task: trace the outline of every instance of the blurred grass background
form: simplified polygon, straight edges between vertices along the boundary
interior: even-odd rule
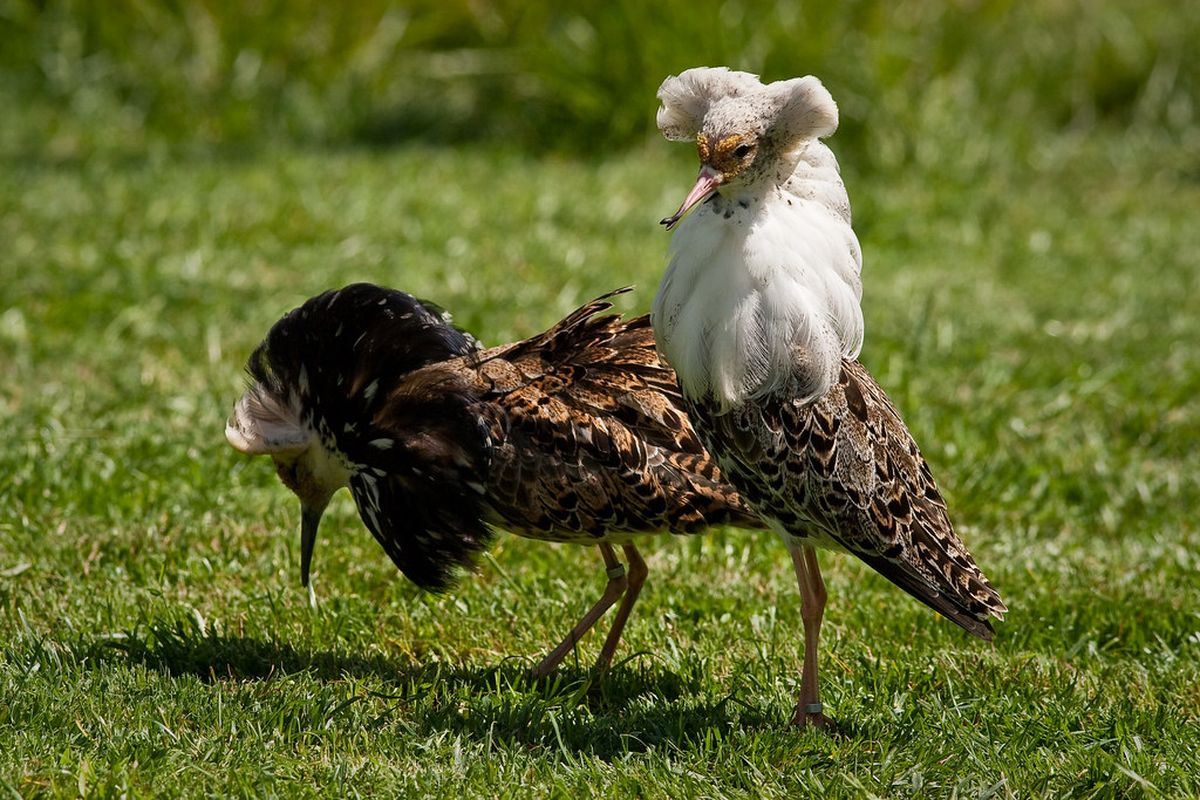
[[[752,3],[550,3],[80,2],[0,0],[0,786],[16,796],[354,795],[865,796],[1200,797],[1200,346],[1200,126],[1196,117],[1200,9],[1196,2]],[[694,150],[661,141],[653,130],[654,90],[665,75],[705,62],[761,72],[766,80],[817,73],[841,105],[842,127],[830,141],[845,172],[865,257],[866,363],[902,410],[949,500],[957,526],[1013,610],[991,648],[969,640],[850,558],[822,557],[831,597],[823,635],[822,692],[847,736],[804,735],[784,729],[798,674],[800,627],[794,582],[777,540],[727,531],[647,546],[651,577],[617,658],[632,657],[602,682],[576,666],[548,685],[521,673],[600,589],[595,553],[501,537],[481,571],[448,596],[426,596],[400,578],[340,495],[322,529],[314,602],[296,586],[296,506],[265,462],[234,455],[219,435],[246,356],[278,315],[319,291],[357,279],[387,283],[439,301],[489,343],[531,335],[599,292],[634,282],[625,311],[647,309],[667,244],[655,221],[675,207],[696,172]],[[599,643],[591,636],[578,655],[585,667]]]
[[[79,158],[98,153],[138,154],[155,147],[255,146],[278,140],[323,144],[492,141],[535,153],[599,154],[652,136],[654,91],[664,76],[698,64],[732,64],[774,80],[811,70],[833,87],[843,114],[837,141],[844,160],[865,169],[938,161],[954,142],[967,158],[1019,153],[1041,132],[1084,132],[1099,127],[1140,130],[1194,148],[1200,66],[1193,50],[1200,38],[1200,5],[1194,1],[1094,2],[1085,0],[937,2],[862,0],[840,3],[746,2],[742,0],[624,0],[563,4],[473,0],[415,0],[399,4],[370,0],[343,5],[307,0],[212,0],[157,2],[150,0],[3,0],[0,9],[0,100],[22,113],[3,124],[2,152],[19,157]]]

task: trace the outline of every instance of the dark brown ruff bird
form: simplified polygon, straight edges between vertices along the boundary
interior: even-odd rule
[[[300,497],[302,511],[302,581],[306,584],[319,521],[333,493],[348,485],[364,522],[400,570],[421,587],[440,592],[489,545],[491,524],[528,538],[599,546],[610,579],[601,598],[534,670],[539,676],[553,670],[608,608],[624,597],[596,665],[608,666],[647,572],[633,541],[651,532],[696,533],[711,525],[761,526],[711,462],[687,421],[673,372],[658,361],[647,316],[624,322],[617,315],[597,316],[610,307],[606,296],[585,305],[540,336],[483,351],[475,340],[452,326],[440,309],[401,292],[359,283],[312,299],[279,320],[247,363],[251,384],[227,424],[226,437],[240,452],[273,456],[280,479]],[[612,549],[618,543],[624,549],[629,574]]]
[[[723,68],[697,68],[667,79],[659,89],[658,125],[667,139],[696,142],[701,164],[697,181],[676,213],[662,222],[674,231],[668,268],[655,301],[653,319],[660,351],[676,370],[695,426],[730,481],[788,545],[801,592],[805,650],[801,692],[792,722],[802,725],[826,725],[817,682],[817,645],[826,596],[814,547],[850,551],[901,588],[980,638],[992,638],[991,616],[1002,620],[1006,607],[954,531],[932,475],[896,409],[856,357],[862,342],[861,250],[850,224],[850,205],[832,152],[818,140],[837,129],[837,107],[821,83],[811,76],[763,85],[756,76]]]

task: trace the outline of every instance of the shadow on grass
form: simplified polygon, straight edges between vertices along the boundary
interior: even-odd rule
[[[193,622],[153,622],[122,637],[82,642],[86,663],[101,666],[138,664],[172,677],[192,676],[211,683],[225,682],[305,680],[329,683],[354,679],[362,682],[349,702],[372,702],[375,724],[390,718],[419,733],[451,732],[486,743],[489,748],[548,749],[569,758],[581,754],[607,760],[666,744],[692,748],[754,729],[784,729],[784,719],[776,711],[760,709],[733,694],[717,698],[701,675],[685,675],[634,658],[601,676],[589,670],[566,666],[545,680],[530,677],[525,660],[510,659],[493,666],[458,665],[347,652],[298,649],[289,644],[199,629]]]

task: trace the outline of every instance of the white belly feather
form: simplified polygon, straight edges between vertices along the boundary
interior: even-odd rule
[[[805,378],[809,400],[825,393],[837,376],[842,356],[855,358],[862,344],[861,253],[849,221],[844,191],[834,172],[834,182],[792,179],[785,188],[773,187],[764,199],[715,197],[680,225],[672,240],[668,268],[654,304],[653,321],[660,351],[677,371],[684,392],[694,398],[711,396],[725,409],[772,391],[798,374]]]

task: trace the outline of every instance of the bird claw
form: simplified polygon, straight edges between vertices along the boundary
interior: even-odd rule
[[[798,703],[790,724],[802,728],[812,728],[832,731],[837,728],[833,718],[824,715],[821,703],[810,704],[806,703]]]

